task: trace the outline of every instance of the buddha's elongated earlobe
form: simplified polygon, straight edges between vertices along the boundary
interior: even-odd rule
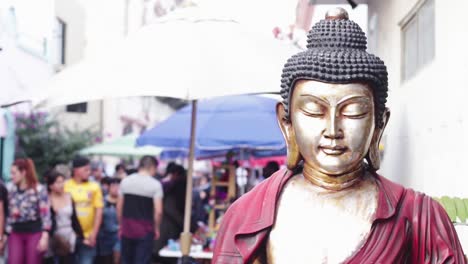
[[[298,165],[302,158],[297,144],[296,141],[294,133],[293,133],[289,135],[291,137],[287,142],[287,168],[290,170],[294,170]]]
[[[277,112],[277,116],[278,122],[287,146],[287,168],[290,170],[294,170],[298,165],[302,158],[297,144],[296,139],[295,133],[291,123],[290,119],[287,118],[286,112],[283,103],[278,103],[276,108]]]
[[[380,161],[379,145],[385,128],[387,124],[390,117],[390,112],[388,108],[387,107],[383,114],[383,119],[382,117],[383,124],[381,128],[377,127],[375,128],[370,147],[369,148],[366,158],[372,170],[376,171],[380,168],[380,164],[381,160]]]

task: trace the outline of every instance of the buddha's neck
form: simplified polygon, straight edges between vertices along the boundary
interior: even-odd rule
[[[352,186],[360,180],[365,173],[365,167],[363,164],[356,169],[350,172],[340,175],[329,175],[321,172],[305,164],[303,171],[304,178],[306,179],[315,185],[323,188],[328,190],[337,191],[342,190],[348,188]]]

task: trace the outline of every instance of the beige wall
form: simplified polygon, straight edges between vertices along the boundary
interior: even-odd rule
[[[88,57],[98,56],[102,51],[124,38],[126,33],[130,33],[142,26],[145,1],[141,0],[55,0],[56,15],[67,23],[66,56],[66,67]],[[144,123],[150,128],[158,121],[167,117],[173,110],[151,98],[124,98],[109,100],[88,102],[88,113],[67,113],[64,106],[54,110],[54,114],[58,117],[61,123],[71,129],[91,129],[97,131],[102,131],[105,141],[121,135],[125,124],[121,119],[122,116],[128,117],[140,123]],[[124,14],[128,10],[128,17]],[[134,127],[137,132],[137,126]]]
[[[86,36],[88,27],[86,23],[87,17],[85,6],[78,0],[55,0],[55,15],[60,19],[66,23],[65,60],[65,66],[70,66],[80,61],[83,57],[85,53],[87,45],[87,40]],[[100,116],[101,110],[99,102],[88,102],[88,113],[69,113],[65,111],[65,106],[56,108],[52,110],[52,114],[57,117],[60,123],[70,129],[86,130],[91,129],[98,132],[100,128]]]
[[[100,123],[101,103],[98,101],[94,101],[92,102],[88,102],[87,109],[87,113],[74,113],[66,112],[64,107],[58,107],[52,110],[51,111],[52,115],[56,117],[59,120],[60,124],[70,129],[81,131],[86,130],[96,131],[96,132],[100,131]]]
[[[385,139],[385,155],[381,174],[418,190],[437,196],[444,195],[468,197],[468,172],[464,164],[468,164],[467,141],[465,137],[468,133],[467,125],[468,115],[466,106],[467,83],[465,77],[468,73],[468,55],[465,44],[468,39],[468,31],[463,23],[468,7],[468,1],[463,0],[435,1],[435,59],[408,81],[401,81],[401,29],[399,24],[403,19],[419,1],[411,0],[369,1],[369,29],[376,22],[375,36],[370,35],[371,46],[388,66],[390,95],[388,104],[392,112]]]
[[[133,125],[133,133],[138,133],[141,128],[138,124],[144,124],[148,130],[151,128],[157,123],[165,119],[175,111],[169,107],[169,106],[161,103],[152,97],[135,97],[131,98],[126,98],[107,100],[104,105],[104,114],[106,117],[104,121],[104,129],[105,141],[122,135],[126,122],[121,120],[123,118],[130,118],[136,121]]]
[[[85,23],[86,16],[84,8],[77,0],[55,0],[55,15],[66,23],[66,38],[65,61],[67,66],[75,63],[79,61],[83,56],[86,45],[86,37],[85,39],[86,29]]]

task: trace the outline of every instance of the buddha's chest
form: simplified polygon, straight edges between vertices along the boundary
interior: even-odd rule
[[[341,263],[354,254],[362,246],[370,232],[373,218],[377,204],[377,189],[373,180],[369,179],[362,182],[354,188],[338,192],[329,192],[312,185],[299,175],[289,181],[283,190],[278,205],[275,224],[271,231],[267,245],[268,264],[281,263]]]

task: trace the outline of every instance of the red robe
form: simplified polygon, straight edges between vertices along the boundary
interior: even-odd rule
[[[379,175],[375,174],[379,192],[376,216],[369,235],[364,245],[343,263],[350,264],[375,263],[427,263],[462,264],[467,263],[455,230],[445,211],[438,202],[423,194],[403,187]],[[275,221],[276,206],[285,183],[293,176],[291,172],[286,170],[280,170],[233,203],[224,216],[216,241],[212,263],[217,264],[227,264],[250,263],[265,251],[265,245],[270,231]],[[291,241],[292,248],[296,242]]]

